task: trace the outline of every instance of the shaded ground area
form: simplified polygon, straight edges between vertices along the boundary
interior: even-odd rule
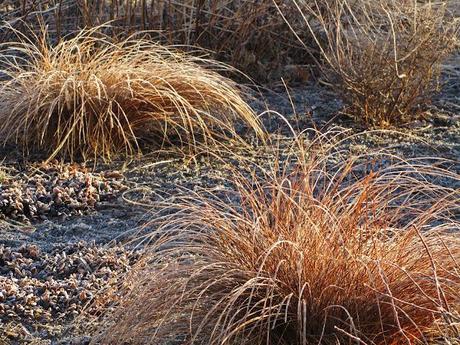
[[[263,122],[270,133],[272,146],[234,144],[230,150],[216,153],[221,159],[211,155],[185,155],[178,150],[148,154],[128,162],[121,161],[95,167],[55,162],[43,164],[22,161],[22,154],[11,148],[5,148],[1,154],[4,159],[0,176],[0,315],[0,344],[53,344],[57,343],[82,344],[88,340],[83,334],[67,327],[90,302],[94,307],[93,314],[97,316],[97,308],[105,307],[108,300],[116,300],[113,288],[139,257],[141,248],[131,241],[152,216],[149,211],[155,202],[172,198],[185,189],[191,190],[210,189],[215,191],[231,189],[232,166],[239,164],[238,157],[268,169],[274,162],[274,147],[287,154],[292,146],[292,131],[299,132],[315,127],[321,130],[348,130],[349,138],[340,143],[346,153],[355,154],[382,149],[404,158],[429,157],[445,158],[444,167],[454,172],[460,172],[460,82],[458,78],[460,71],[454,68],[446,72],[444,90],[427,109],[427,119],[413,123],[400,130],[371,131],[364,134],[348,119],[337,114],[342,104],[334,94],[323,87],[312,83],[305,86],[294,86],[287,91],[283,86],[262,92],[263,98],[258,95],[251,103],[260,114],[268,108],[273,112],[262,115]],[[102,288],[106,293],[99,294]]]
[[[65,325],[81,312],[88,302],[95,306],[86,310],[89,314],[107,306],[116,299],[111,288],[138,258],[138,253],[127,252],[123,247],[115,246],[108,248],[98,246],[94,243],[87,243],[82,241],[77,243],[63,243],[55,246],[48,251],[42,251],[38,245],[24,245],[15,250],[4,246],[0,246],[0,262],[2,267],[0,271],[0,312],[3,316],[2,333],[0,340],[6,342],[16,340],[20,343],[41,339],[59,338],[66,334]]]

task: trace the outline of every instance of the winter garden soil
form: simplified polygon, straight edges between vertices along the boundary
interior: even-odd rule
[[[191,157],[175,150],[149,154],[126,163],[119,161],[95,167],[55,162],[40,164],[23,161],[21,153],[10,147],[2,149],[2,177],[0,181],[0,316],[0,344],[83,344],[88,342],[92,328],[84,325],[84,318],[79,318],[78,327],[71,326],[84,307],[92,322],[98,318],[97,310],[88,310],[86,306],[97,297],[95,306],[110,307],[108,300],[117,300],[112,289],[137,259],[142,246],[130,240],[149,218],[149,210],[154,202],[170,198],[184,190],[210,189],[224,192],[234,187],[228,181],[232,173],[230,168],[239,156],[262,167],[271,167],[275,148],[286,155],[292,147],[292,130],[297,132],[314,127],[321,129],[347,130],[347,139],[340,142],[341,148],[350,154],[358,154],[381,149],[406,159],[425,157],[444,158],[443,166],[460,174],[460,126],[459,71],[454,68],[448,73],[444,90],[425,111],[433,115],[399,130],[373,131],[362,133],[362,129],[354,128],[349,120],[336,114],[342,105],[335,95],[323,87],[311,83],[306,86],[292,86],[288,94],[283,86],[276,87],[251,102],[259,114],[268,108],[273,112],[262,115],[265,126],[270,133],[272,147],[254,145],[245,147],[235,143],[230,153],[221,152],[222,159],[204,155]],[[107,293],[99,294],[102,286]],[[308,129],[303,136],[308,137]],[[460,189],[460,185],[450,187]]]

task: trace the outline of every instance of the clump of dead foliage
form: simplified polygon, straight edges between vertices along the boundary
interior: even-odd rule
[[[212,61],[190,56],[135,36],[116,42],[101,34],[97,28],[82,31],[72,38],[62,40],[55,45],[50,45],[46,33],[31,40],[18,32],[19,42],[6,43],[1,58],[5,77],[0,82],[0,137],[4,143],[12,141],[18,142],[28,149],[41,149],[53,156],[57,154],[73,157],[80,155],[91,158],[102,156],[109,159],[114,153],[124,152],[129,154],[139,152],[139,140],[146,139],[160,144],[173,143],[192,145],[198,140],[210,143],[215,136],[234,135],[234,122],[239,118],[261,135],[259,124],[250,108],[242,98],[236,84],[220,75],[217,71],[227,68]]]
[[[298,9],[303,15],[307,29],[313,36],[322,58],[322,71],[331,84],[341,94],[348,105],[346,113],[368,125],[379,126],[398,125],[419,118],[434,92],[438,90],[441,64],[455,48],[458,38],[460,22],[448,8],[449,1],[411,1],[387,0],[383,1],[361,0],[302,1],[294,0]]]
[[[153,249],[127,282],[125,293],[108,329],[94,339],[95,343],[165,344],[178,342],[184,344],[386,344],[444,342],[459,336],[460,288],[460,240],[454,230],[459,231],[460,225],[454,216],[458,210],[458,192],[438,184],[445,179],[458,180],[458,176],[433,166],[395,160],[390,166],[387,159],[344,158],[321,144],[321,148],[309,146],[306,151],[292,160],[297,162],[294,168],[280,168],[262,178],[237,178],[238,192],[225,198],[206,193],[194,193],[166,206],[166,213],[156,214]]]

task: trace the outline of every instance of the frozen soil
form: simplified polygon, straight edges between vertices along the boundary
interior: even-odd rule
[[[2,161],[0,173],[0,335],[0,344],[83,344],[89,341],[87,328],[71,326],[76,319],[83,323],[82,310],[97,318],[97,310],[116,298],[115,287],[139,257],[143,247],[136,240],[152,216],[151,209],[156,202],[172,199],[177,192],[205,190],[224,191],[233,188],[229,181],[238,156],[262,166],[270,167],[274,161],[274,150],[269,146],[257,145],[256,140],[245,134],[248,145],[232,143],[231,154],[219,153],[222,159],[207,155],[189,155],[178,149],[150,153],[130,161],[117,161],[110,164],[86,165],[57,162],[41,163],[43,157],[31,156],[24,162],[22,153],[6,147],[0,154]],[[261,117],[274,145],[286,153],[292,143],[292,133],[316,128],[320,130],[347,130],[352,137],[341,144],[346,152],[356,154],[382,149],[406,159],[426,157],[444,158],[443,166],[460,174],[460,70],[454,69],[449,71],[443,91],[426,110],[427,118],[397,130],[373,131],[365,133],[350,120],[337,114],[342,106],[336,95],[322,86],[312,83],[303,86],[275,87],[254,96],[252,106],[260,113],[271,109]],[[458,183],[451,187],[460,189]]]

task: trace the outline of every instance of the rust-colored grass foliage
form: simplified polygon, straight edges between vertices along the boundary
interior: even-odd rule
[[[386,0],[382,1],[364,0],[350,0],[306,1],[294,0],[299,12],[303,15],[306,30],[312,34],[321,55],[321,68],[324,76],[343,98],[348,107],[344,112],[366,125],[384,127],[403,124],[419,118],[423,115],[424,107],[439,88],[439,78],[442,62],[455,50],[459,35],[460,22],[448,6],[452,1],[436,1]],[[285,16],[288,22],[290,16]]]
[[[460,248],[458,213],[459,192],[437,183],[449,179],[458,180],[458,176],[433,166],[395,160],[390,166],[387,160],[343,159],[308,148],[308,155],[300,155],[294,168],[282,168],[261,178],[237,178],[238,192],[225,197],[208,194],[193,193],[169,205],[155,216],[152,250],[126,282],[125,294],[103,333],[93,339],[96,344],[236,344],[240,345],[349,344],[415,344],[444,343],[459,336],[460,288]]]
[[[73,158],[82,155],[89,158],[103,157],[108,159],[118,152],[135,153],[139,151],[139,140],[145,139],[154,140],[157,144],[174,143],[193,145],[198,140],[210,143],[217,136],[234,135],[234,121],[241,120],[261,135],[262,131],[252,111],[243,99],[239,88],[231,81],[221,76],[217,71],[227,68],[215,62],[187,55],[136,36],[117,42],[101,34],[99,28],[81,31],[75,36],[51,45],[46,34],[30,39],[16,31],[21,41],[3,44],[2,71],[4,78],[0,82],[0,137],[3,142],[17,141],[28,149],[41,149],[53,156],[60,154]]]

